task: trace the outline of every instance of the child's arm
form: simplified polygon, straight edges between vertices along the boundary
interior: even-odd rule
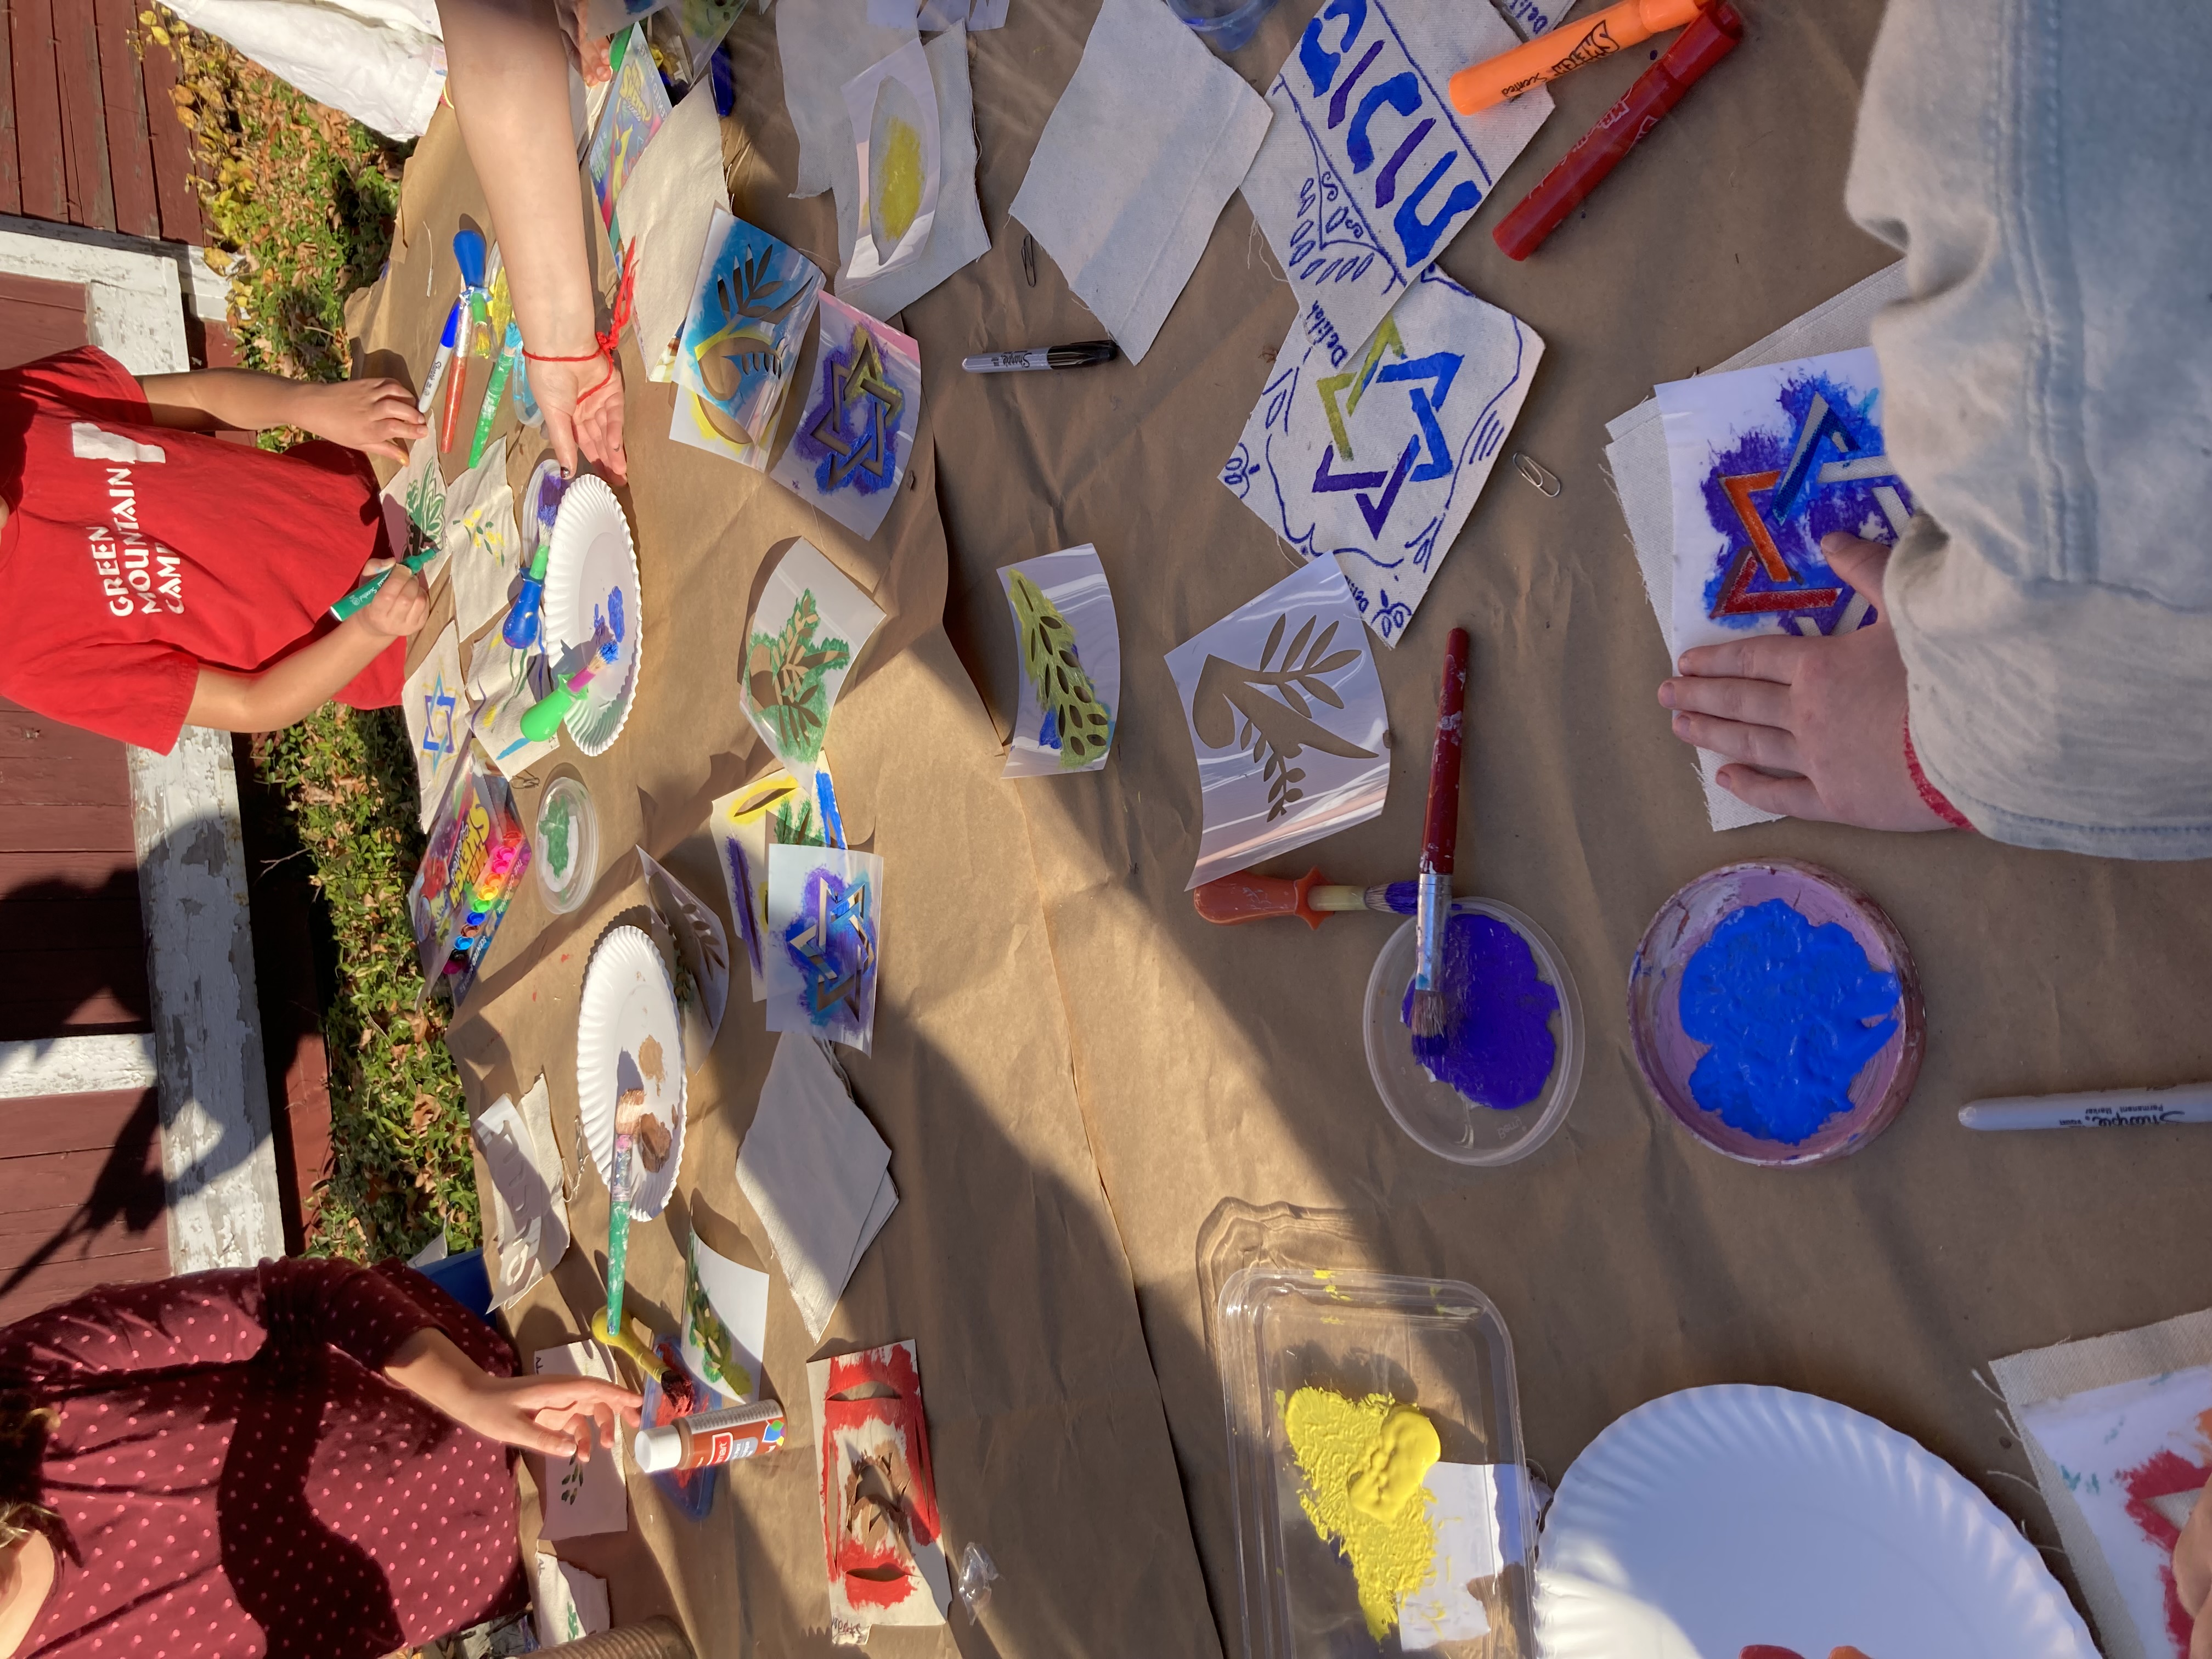
[[[332,631],[259,673],[242,674],[202,665],[185,723],[234,732],[263,732],[288,726],[319,706],[355,678],[395,639],[420,629],[429,611],[429,597],[419,575],[403,568],[395,570],[368,604]],[[374,560],[364,572],[365,578],[391,562]]]
[[[284,426],[297,427],[348,447],[405,462],[410,444],[427,432],[428,422],[416,411],[414,398],[398,381],[385,379],[327,383],[297,381],[241,369],[212,369],[138,378],[155,426],[203,431],[223,428],[254,431]]]

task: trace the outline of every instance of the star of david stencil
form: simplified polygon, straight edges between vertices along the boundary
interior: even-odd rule
[[[460,658],[458,630],[449,623],[406,678],[400,702],[417,769],[419,820],[427,830],[470,738],[471,718]]]
[[[1879,374],[1871,350],[1858,350],[1663,385],[1657,391],[1667,435],[1675,511],[1675,646],[1678,650],[1753,631],[1836,635],[1874,621],[1873,605],[1828,566],[1820,551],[1820,538],[1836,530],[1887,543],[1903,532],[1913,512],[1910,493],[1887,453],[1879,418]]]
[[[871,1047],[880,956],[883,860],[877,855],[840,848],[778,843],[768,848],[768,937],[771,947],[763,952],[768,1030],[803,1030],[821,1039],[842,1042],[866,1051]]]
[[[905,474],[921,409],[921,378],[918,349],[911,338],[824,293],[818,307],[819,343],[811,396],[789,446],[771,471],[771,477],[862,538],[872,537],[880,527]]]
[[[1462,530],[1518,412],[1542,351],[1542,342],[1516,319],[1431,269],[1363,342],[1341,340],[1316,306],[1298,318],[1220,478],[1277,535],[1307,559],[1334,557],[1367,625],[1388,645],[1401,638],[1441,560]]]

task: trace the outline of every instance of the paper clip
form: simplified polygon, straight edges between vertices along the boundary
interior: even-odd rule
[[[1559,479],[1547,470],[1523,453],[1516,451],[1511,457],[1512,465],[1518,474],[1548,497],[1559,497],[1562,488]]]

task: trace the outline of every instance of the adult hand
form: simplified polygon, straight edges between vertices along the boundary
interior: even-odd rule
[[[388,639],[411,635],[422,626],[431,608],[428,589],[420,574],[390,559],[373,559],[364,567],[361,580],[366,581],[382,570],[392,570],[371,600],[355,615],[363,629]]]
[[[1680,740],[1729,757],[1717,775],[1722,786],[1755,807],[1790,816],[1891,830],[1930,830],[1948,826],[1919,794],[1905,757],[1907,680],[1881,590],[1888,548],[1837,532],[1823,539],[1821,552],[1832,568],[1877,607],[1877,621],[1841,636],[1761,635],[1687,650],[1680,661],[1680,676],[1661,684],[1657,700],[1674,713],[1671,728]]]
[[[619,360],[599,356],[580,362],[529,360],[528,371],[531,392],[543,412],[546,436],[565,472],[573,477],[577,471],[579,456],[605,469],[618,484],[626,482],[626,457],[623,447],[624,403]]]
[[[2176,1594],[2184,1612],[2195,1620],[2187,1659],[2212,1659],[2212,1485],[2209,1485],[2194,1507],[2174,1551],[2172,1559]]]
[[[635,1429],[641,1420],[641,1397],[617,1385],[589,1377],[555,1375],[499,1379],[481,1374],[463,1398],[445,1407],[455,1420],[487,1438],[553,1457],[574,1456],[588,1462],[595,1442],[611,1446],[622,1424]]]
[[[410,446],[428,431],[428,422],[416,410],[415,396],[396,380],[379,379],[298,386],[299,408],[294,422],[316,435],[368,453],[389,457],[404,463],[408,459]]]

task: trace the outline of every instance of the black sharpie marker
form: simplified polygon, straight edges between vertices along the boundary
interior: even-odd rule
[[[968,372],[982,374],[1031,370],[1061,369],[1097,365],[1113,361],[1120,355],[1113,340],[1103,340],[1060,346],[996,352],[966,357],[962,367]]]

